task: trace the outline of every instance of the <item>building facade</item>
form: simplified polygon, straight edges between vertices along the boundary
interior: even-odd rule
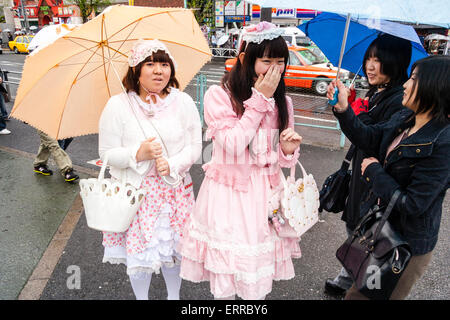
[[[12,13],[14,26],[16,30],[26,29],[28,27],[34,27],[39,28],[51,24],[70,23],[77,24],[82,23],[79,7],[69,3],[65,3],[61,0],[13,0],[11,9]]]
[[[137,6],[158,7],[184,7],[184,0],[134,0],[134,5]]]

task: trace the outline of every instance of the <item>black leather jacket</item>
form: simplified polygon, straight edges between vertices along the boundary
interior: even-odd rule
[[[411,247],[413,255],[420,255],[425,254],[433,250],[437,242],[442,212],[442,203],[450,183],[450,122],[443,123],[433,119],[416,132],[405,139],[386,157],[387,149],[395,138],[406,129],[412,127],[415,122],[414,112],[407,109],[397,112],[389,121],[373,125],[365,125],[355,116],[350,107],[346,112],[340,113],[335,112],[343,131],[350,141],[362,149],[370,156],[376,157],[381,163],[373,163],[367,167],[363,176],[371,190],[371,195],[368,200],[363,203],[362,207],[365,212],[380,198],[382,206],[387,204],[395,190],[400,189],[402,193],[399,198],[389,219],[393,226],[404,235]]]
[[[360,148],[356,148],[352,161],[352,174],[349,187],[349,193],[344,211],[342,215],[342,220],[346,222],[347,227],[353,230],[356,226],[362,216],[360,207],[362,201],[366,199],[369,191],[367,184],[363,181],[361,173],[361,161],[368,156]],[[362,122],[369,125],[379,123],[387,120],[391,118],[393,114],[405,108],[402,104],[403,94],[404,89],[401,85],[393,88],[386,89],[377,95],[377,98],[369,100],[369,112],[359,114],[358,117]]]

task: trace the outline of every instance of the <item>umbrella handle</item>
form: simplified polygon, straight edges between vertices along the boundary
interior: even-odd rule
[[[333,96],[333,100],[328,100],[328,104],[332,106],[335,106],[337,104],[338,100],[338,96],[339,92],[338,88],[335,88],[334,94]]]

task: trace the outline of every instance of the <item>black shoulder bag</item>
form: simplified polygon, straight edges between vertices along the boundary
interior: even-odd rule
[[[362,294],[371,299],[380,300],[389,299],[409,261],[412,255],[408,244],[398,232],[392,228],[391,224],[387,221],[392,210],[400,194],[400,190],[396,190],[385,210],[376,205],[362,218],[353,233],[336,252],[336,256],[346,270],[352,278],[356,287]]]
[[[353,157],[356,147],[352,144],[349,149],[343,161],[340,169],[331,175],[327,177],[323,184],[322,188],[319,193],[319,202],[320,200],[319,212],[322,212],[324,208],[328,212],[338,213],[344,210],[346,202],[349,192],[349,185],[351,177],[351,170],[348,170],[350,162]]]

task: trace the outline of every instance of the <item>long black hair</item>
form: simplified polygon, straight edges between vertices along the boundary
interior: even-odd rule
[[[254,68],[256,59],[265,57],[272,58],[279,58],[283,57],[285,60],[285,68],[281,76],[281,79],[273,96],[278,109],[279,129],[284,130],[288,125],[288,113],[285,93],[286,91],[284,80],[284,76],[289,57],[289,51],[284,39],[280,36],[272,40],[264,40],[259,44],[251,42],[247,43],[244,41],[241,45],[240,53],[245,52],[242,64],[238,57],[236,63],[230,72],[223,77],[222,81],[222,85],[226,90],[230,92],[232,104],[235,112],[238,116],[242,115],[244,111],[243,102],[251,97],[252,93],[251,89],[254,85],[257,75]]]
[[[411,75],[415,70],[415,80],[414,80],[411,92],[414,93],[417,87],[416,95],[413,103],[417,104],[416,114],[425,113],[429,111],[431,116],[441,122],[449,122],[450,100],[450,56],[430,56],[419,60],[414,63],[411,70]]]
[[[385,88],[391,88],[401,86],[408,78],[407,70],[411,60],[412,47],[410,41],[387,34],[381,34],[372,42],[366,51],[363,60],[362,68],[365,75],[367,76],[366,69],[366,63],[369,58],[374,57],[378,58],[381,64],[380,69],[381,73],[388,76],[390,79]],[[376,92],[379,87],[371,85],[367,96],[371,97]]]

